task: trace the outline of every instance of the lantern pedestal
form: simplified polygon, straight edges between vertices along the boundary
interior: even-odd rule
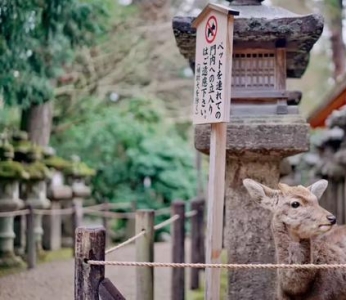
[[[242,180],[246,178],[251,178],[275,189],[280,177],[280,162],[282,158],[302,152],[307,151],[309,146],[309,125],[298,115],[286,115],[284,116],[272,116],[254,117],[246,116],[238,117],[234,116],[227,127],[227,133],[226,154],[227,152],[225,210],[226,218],[224,232],[225,245],[228,253],[228,263],[246,264],[255,263],[276,263],[274,243],[270,229],[270,215],[251,200],[243,185]],[[274,299],[276,291],[276,273],[272,271],[260,270],[233,270],[229,274],[229,299],[240,299],[244,300],[261,299]],[[198,150],[205,153],[209,153],[210,125],[198,125],[195,129],[195,145]]]

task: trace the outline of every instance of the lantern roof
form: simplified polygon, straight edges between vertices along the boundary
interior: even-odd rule
[[[233,5],[228,6],[229,11],[238,11],[240,16],[235,16],[234,27],[234,49],[240,48],[245,49],[265,48],[270,49],[277,47],[286,47],[287,51],[287,77],[292,78],[299,78],[304,74],[309,62],[310,52],[313,46],[322,34],[324,23],[323,18],[320,14],[298,15],[282,8],[270,6],[261,5],[261,1],[256,1],[258,4],[250,4],[254,1],[250,1],[248,4],[240,5],[235,0]],[[191,66],[194,66],[195,57],[196,31],[193,27],[204,14],[203,11],[197,18],[193,16],[177,16],[173,18],[173,29],[177,45],[182,55],[189,60]],[[209,4],[205,9],[213,9],[213,4]]]
[[[231,9],[230,7],[225,6],[217,4],[208,4],[202,11],[193,21],[191,24],[191,27],[196,28],[197,28],[200,22],[212,11],[216,11],[220,12],[224,14],[231,15],[239,15],[239,11]]]

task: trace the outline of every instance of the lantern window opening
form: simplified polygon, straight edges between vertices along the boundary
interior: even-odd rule
[[[270,51],[266,50],[260,50],[248,50],[234,53],[233,56],[232,87],[236,89],[265,90],[272,89],[276,89],[275,79],[276,69],[276,59],[275,50]]]

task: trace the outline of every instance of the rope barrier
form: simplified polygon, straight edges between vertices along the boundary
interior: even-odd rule
[[[6,212],[0,212],[0,218],[3,217],[10,217],[21,216],[29,214],[31,212],[27,209],[23,210],[21,210]]]
[[[170,208],[162,208],[155,211],[155,216],[158,216],[170,214],[171,210]]]
[[[120,248],[129,244],[145,234],[145,231],[141,231],[141,232],[122,243],[105,251],[105,254],[108,254],[119,249]]]
[[[155,231],[160,229],[174,222],[179,219],[179,215],[175,215],[165,221],[162,222],[154,226],[154,229]]]
[[[165,268],[163,267],[178,268],[204,268],[243,269],[300,269],[339,269],[346,268],[346,264],[323,264],[319,265],[313,264],[306,264],[302,265],[298,264],[212,264],[194,263],[196,264],[188,263],[171,263],[149,262],[134,262],[112,261],[103,261],[89,260],[87,263],[91,265],[108,265],[119,266],[142,267],[158,267]]]
[[[197,211],[195,210],[188,212],[185,214],[185,218],[189,218],[194,216],[197,215]]]
[[[73,213],[74,211],[74,209],[72,208],[66,208],[62,209],[54,209],[48,210],[38,209],[34,209],[34,214],[41,215],[69,215]]]
[[[104,217],[110,218],[127,219],[134,219],[135,217],[135,213],[120,213],[104,211],[100,211],[96,210],[97,211],[91,210],[84,210],[84,214],[92,214]]]
[[[142,236],[147,232],[145,231],[141,231],[141,232],[120,244],[109,249],[105,251],[105,254],[108,254],[117,250],[124,246],[125,246],[131,243],[137,239]],[[154,229],[155,231],[164,227],[174,222],[179,219],[179,215],[175,215],[173,216],[167,220],[160,223],[154,226]]]
[[[89,206],[83,207],[83,210],[89,210],[87,209],[94,210],[100,210],[104,209],[105,203],[101,203],[101,204]]]

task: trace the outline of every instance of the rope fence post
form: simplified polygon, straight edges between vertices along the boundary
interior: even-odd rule
[[[141,231],[145,231],[145,234],[140,238],[136,240],[136,262],[154,262],[154,222],[155,212],[152,210],[138,210],[136,213],[136,233],[140,233]],[[150,267],[136,267],[136,300],[154,300],[154,269]]]
[[[108,199],[105,199],[103,205],[104,203],[103,209],[104,207],[103,211],[106,212],[103,216],[102,219],[104,229],[105,227],[106,235],[106,246],[107,248],[110,244],[110,236],[109,219],[106,213],[110,211],[110,207]]]
[[[89,260],[105,261],[105,229],[102,227],[95,227],[91,228],[85,227],[77,227],[75,234],[76,246],[75,267],[74,290],[74,300],[99,300],[99,285],[104,280],[105,272],[105,265],[91,265],[86,262]]]
[[[198,199],[191,201],[191,211],[196,211],[197,213],[191,217],[191,249],[190,256],[191,254],[190,261],[192,263],[204,263],[203,258],[204,238],[203,234],[204,228],[203,223],[204,209],[203,211],[204,205],[204,199]],[[200,270],[197,268],[192,268],[190,272],[190,289],[193,290],[199,289],[200,285],[199,272]]]
[[[28,269],[32,269],[36,267],[37,254],[36,251],[36,243],[34,227],[35,227],[34,220],[34,211],[32,206],[28,204],[27,208],[29,212],[26,216],[26,241],[27,261],[27,265]]]
[[[172,263],[184,263],[185,259],[185,203],[182,201],[175,201],[172,205],[172,216],[176,215],[180,216],[178,220],[172,224],[171,228],[172,242]],[[171,300],[185,300],[185,268],[172,268]]]

